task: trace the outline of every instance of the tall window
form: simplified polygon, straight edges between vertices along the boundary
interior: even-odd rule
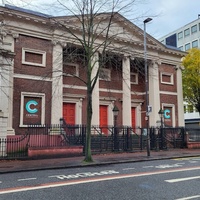
[[[178,33],[178,40],[179,40],[183,38],[183,32],[182,31]]]
[[[190,48],[190,43],[187,43],[185,46],[185,51],[189,50]]]
[[[184,31],[184,35],[185,37],[190,35],[190,29],[189,28],[185,30]]]
[[[191,33],[193,33],[197,32],[197,25],[195,25],[191,27]]]
[[[198,40],[196,40],[192,42],[192,48],[198,48]]]

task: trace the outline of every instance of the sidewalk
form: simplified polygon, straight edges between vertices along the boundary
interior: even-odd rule
[[[146,151],[129,153],[118,153],[95,155],[92,156],[94,161],[93,163],[85,163],[83,162],[84,156],[65,158],[44,159],[36,160],[4,160],[0,161],[0,174],[5,173],[18,172],[23,171],[42,170],[49,169],[53,169],[79,167],[84,167],[97,165],[112,164],[120,163],[137,162],[145,161],[158,160],[174,158],[191,157],[200,156],[200,149],[172,149],[168,150],[155,152],[157,151],[152,151],[151,150],[149,158]]]

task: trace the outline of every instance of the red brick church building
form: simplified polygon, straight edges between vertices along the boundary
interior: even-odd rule
[[[77,47],[76,42],[72,41],[70,35],[65,33],[61,26],[56,26],[48,16],[14,7],[6,6],[0,8],[1,30],[0,34],[1,38],[0,57],[1,62],[0,71],[1,76],[0,85],[0,109],[3,117],[0,125],[6,123],[6,130],[0,134],[9,135],[20,134],[24,133],[30,124],[58,124],[60,118],[64,118],[68,124],[86,124],[86,105],[87,92],[86,85],[79,79],[84,79],[86,72],[84,67],[84,63],[77,59],[72,60],[68,59],[70,50],[74,48],[72,44]],[[146,108],[145,91],[144,66],[144,39],[143,31],[128,20],[119,14],[115,14],[115,24],[116,30],[112,30],[111,33],[117,30],[123,30],[126,34],[116,37],[114,41],[114,46],[118,47],[116,51],[113,49],[111,62],[106,65],[102,70],[98,79],[92,95],[93,99],[93,112],[92,125],[113,125],[114,118],[112,109],[116,105],[119,111],[117,122],[120,125],[136,127],[145,127]],[[149,90],[148,94],[149,100],[152,110],[149,116],[149,126],[157,126],[157,122],[160,120],[158,112],[161,108],[165,111],[165,125],[175,127],[184,125],[184,119],[182,86],[181,59],[185,53],[175,49],[168,48],[149,35],[147,33],[147,50],[148,70]],[[53,18],[56,20],[64,20],[68,23],[76,23],[73,17]],[[81,34],[77,24],[73,34]],[[118,50],[126,46],[126,51],[118,52]]]

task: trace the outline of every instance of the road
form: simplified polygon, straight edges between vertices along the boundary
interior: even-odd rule
[[[27,172],[4,174],[0,174],[0,200],[73,200],[112,200],[116,199],[121,200],[159,200],[163,199],[170,200],[186,200],[191,199],[193,200],[200,199],[199,182],[200,184],[200,157],[191,157],[189,158],[166,160],[151,161],[109,165],[90,167],[68,169],[46,170]]]

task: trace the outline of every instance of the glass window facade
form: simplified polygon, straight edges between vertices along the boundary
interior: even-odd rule
[[[193,33],[197,32],[197,25],[195,25],[191,27],[191,33]]]
[[[198,40],[196,40],[192,42],[192,48],[198,48]]]
[[[183,46],[181,46],[180,45],[179,50],[183,51]]]
[[[178,38],[179,40],[183,38],[183,32],[182,31],[178,33]]]
[[[185,46],[185,51],[189,50],[190,48],[190,43],[187,43]]]
[[[184,35],[185,37],[190,35],[190,29],[189,28],[185,30],[184,31]]]

